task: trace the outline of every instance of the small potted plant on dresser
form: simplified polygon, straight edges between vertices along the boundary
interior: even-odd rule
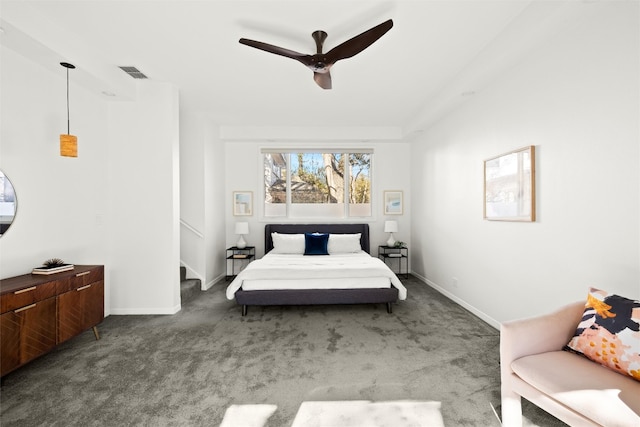
[[[37,267],[32,270],[32,274],[47,275],[75,269],[73,264],[65,263],[62,259],[58,258],[52,258],[45,261],[41,267]]]

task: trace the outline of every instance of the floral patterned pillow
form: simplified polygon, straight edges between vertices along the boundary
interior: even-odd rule
[[[592,360],[616,371],[640,381],[640,301],[626,298],[594,288],[590,288],[583,316],[577,328],[575,335],[563,349],[583,355]]]

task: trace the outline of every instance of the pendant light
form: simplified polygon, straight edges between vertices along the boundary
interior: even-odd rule
[[[72,64],[65,62],[61,62],[60,65],[66,68],[67,76],[66,75],[67,81],[67,134],[60,134],[60,155],[67,157],[77,157],[77,137],[74,135],[70,135],[69,102],[69,69],[75,69],[76,67]]]

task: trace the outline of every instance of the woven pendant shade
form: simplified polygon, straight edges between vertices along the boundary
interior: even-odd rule
[[[61,134],[60,137],[60,155],[67,157],[77,157],[77,137],[73,135]]]

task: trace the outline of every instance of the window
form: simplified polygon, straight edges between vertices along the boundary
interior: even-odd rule
[[[264,217],[331,217],[335,218],[371,216],[371,169],[372,151],[362,150],[355,152],[299,151],[285,152],[278,150],[263,150],[264,178]]]

